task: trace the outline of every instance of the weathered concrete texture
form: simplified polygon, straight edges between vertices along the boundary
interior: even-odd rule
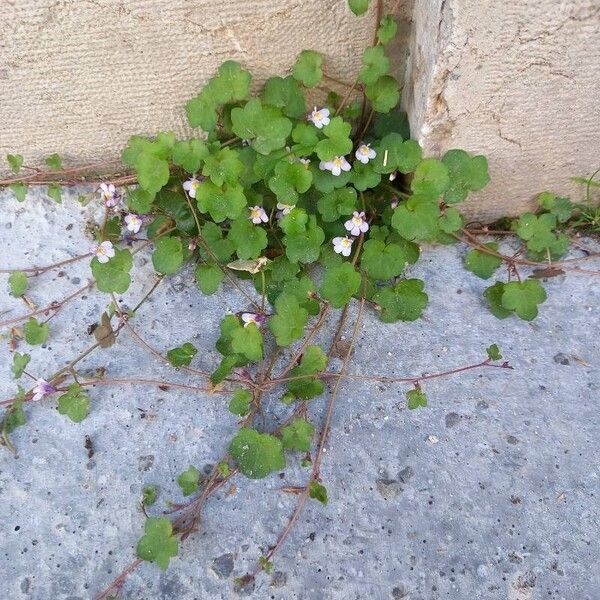
[[[600,346],[598,340],[600,285],[584,276],[558,277],[546,283],[549,297],[535,323],[494,319],[480,297],[487,283],[464,271],[460,247],[428,248],[410,274],[425,279],[430,301],[423,320],[410,324],[386,325],[367,312],[349,372],[399,375],[438,371],[479,361],[487,345],[497,342],[516,370],[489,369],[426,383],[431,406],[417,411],[406,410],[403,386],[346,382],[342,385],[322,474],[331,496],[327,508],[311,501],[276,561],[273,576],[261,575],[248,598],[286,600],[445,600],[596,600],[600,596],[598,523]],[[130,561],[144,522],[137,504],[144,483],[160,485],[159,511],[168,499],[181,500],[174,478],[191,463],[201,468],[218,460],[237,426],[222,395],[205,396],[138,386],[93,389],[91,415],[78,426],[57,413],[52,398],[28,407],[29,424],[13,434],[19,455],[0,454],[0,518],[3,525],[0,560],[0,597],[15,600],[88,600]],[[188,540],[166,573],[145,564],[129,579],[122,596],[130,600],[236,599],[233,583],[275,539],[292,509],[295,499],[278,488],[303,483],[306,473],[293,457],[283,473],[255,483],[238,478],[231,489],[208,503],[201,532]],[[212,368],[219,360],[213,346],[222,313],[247,309],[242,297],[230,288],[213,297],[201,297],[187,271],[167,279],[132,322],[161,351],[190,340],[200,349],[192,366]],[[90,244],[80,230],[94,210],[80,208],[72,196],[60,207],[37,195],[22,206],[0,194],[1,266],[45,263],[79,253]],[[51,320],[52,336],[46,347],[33,349],[29,371],[39,376],[64,363],[91,343],[86,331],[107,304],[107,297],[93,292]],[[125,334],[113,348],[86,358],[81,370],[88,375],[104,365],[108,377],[146,376],[184,382],[188,379],[150,357]],[[39,305],[61,297],[90,277],[86,264],[75,264],[61,272],[42,276],[33,281],[29,295]],[[131,307],[153,281],[148,255],[136,257],[134,285],[123,301]],[[3,399],[15,390],[8,366],[10,355],[5,343],[0,350],[0,392]],[[24,312],[24,305],[2,293],[0,304],[4,319]],[[267,397],[266,413],[282,414],[277,396]],[[325,399],[311,401],[311,413],[321,416]],[[94,456],[83,446],[86,434],[92,439]]]
[[[581,199],[581,191],[568,178],[589,175],[599,167],[598,151],[600,134],[600,81],[597,76],[600,60],[600,6],[596,0],[580,0],[503,3],[492,0],[416,0],[413,18],[414,25],[403,100],[408,111],[413,132],[428,153],[440,154],[451,148],[463,148],[489,157],[492,184],[463,206],[468,213],[484,221],[521,212],[531,205],[535,195],[546,188]]]
[[[184,109],[185,103],[198,92],[224,60],[238,60],[253,73],[257,87],[269,76],[288,73],[301,49],[314,49],[324,54],[326,73],[351,82],[360,68],[363,49],[372,42],[375,26],[375,8],[357,19],[348,8],[346,0],[327,2],[295,0],[264,0],[221,2],[210,0],[107,0],[87,1],[20,0],[0,3],[0,153],[24,153],[27,163],[41,163],[44,156],[59,151],[69,166],[117,157],[131,134],[150,134],[169,129],[182,136],[190,136]],[[401,29],[405,29],[412,0],[400,3]],[[386,8],[399,4],[389,1]]]

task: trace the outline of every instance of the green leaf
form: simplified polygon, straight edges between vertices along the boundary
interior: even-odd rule
[[[252,223],[249,218],[245,216],[244,215],[232,222],[227,239],[231,241],[235,249],[238,258],[243,260],[257,258],[268,245],[267,234],[265,230],[261,227]]]
[[[91,262],[91,268],[98,290],[107,293],[117,293],[121,294],[127,291],[131,282],[130,272],[133,262],[132,255],[128,249],[115,249],[115,256],[105,263],[101,263],[94,257]]]
[[[321,53],[311,50],[304,50],[299,55],[293,70],[293,77],[307,87],[315,87],[321,80],[323,75],[321,67],[323,61]]]
[[[39,345],[43,344],[47,341],[49,334],[49,326],[45,323],[40,324],[35,318],[31,317],[23,326],[23,330],[26,342],[31,345]]]
[[[387,15],[383,16],[380,22],[377,35],[380,44],[387,45],[395,37],[397,30],[397,24],[392,14]]]
[[[158,238],[155,242],[155,249],[152,255],[152,262],[155,270],[160,273],[166,275],[174,273],[180,268],[183,263],[183,246],[180,238],[176,237],[165,237]]]
[[[348,3],[351,10],[356,16],[360,16],[367,12],[369,6],[370,0],[348,0]]]
[[[199,249],[201,256],[206,260],[212,260],[216,259],[219,263],[226,263],[234,253],[234,248],[232,242],[227,239],[223,239],[223,231],[219,226],[211,222],[206,222],[201,229],[201,238],[208,247],[212,255],[211,257],[201,245]]]
[[[381,175],[375,171],[372,161],[366,164],[364,164],[359,161],[355,161],[350,172],[350,180],[352,184],[357,190],[362,191],[374,188],[381,182]]]
[[[45,163],[50,169],[55,170],[62,170],[62,162],[61,158],[58,153],[54,153],[46,158]]]
[[[362,60],[363,66],[358,76],[359,81],[367,85],[374,85],[380,77],[385,75],[389,72],[390,62],[385,53],[384,47],[380,45],[372,47],[367,47],[364,51]]]
[[[226,147],[206,156],[202,174],[207,177],[217,186],[221,186],[225,183],[234,184],[238,182],[241,174],[245,171],[245,167],[239,158],[239,153],[233,149]]]
[[[406,392],[407,404],[409,409],[413,410],[418,408],[427,406],[427,398],[425,394],[419,389],[414,389]]]
[[[547,248],[551,249],[557,243],[557,237],[552,230],[556,227],[556,215],[547,213],[537,216],[531,213],[524,213],[519,219],[516,225],[515,230],[518,236],[527,242],[528,249],[537,252],[543,252]]]
[[[439,208],[437,202],[435,202],[413,196],[406,203],[402,204],[395,209],[392,218],[391,223],[401,236],[408,240],[432,240],[436,235],[438,230]]]
[[[271,277],[274,282],[278,282],[287,281],[295,278],[299,271],[299,265],[292,263],[284,256],[279,256],[274,259],[270,265]]]
[[[299,197],[299,193],[304,193],[311,187],[313,177],[312,173],[303,163],[297,162],[290,162],[286,157],[278,162],[275,168],[273,177],[269,179],[268,184],[269,188],[275,193],[279,202],[290,205],[295,205]]]
[[[174,367],[189,366],[192,360],[197,353],[197,349],[192,343],[184,343],[182,346],[173,348],[167,352],[167,357],[169,361]]]
[[[14,297],[19,297],[23,295],[27,289],[28,285],[28,279],[25,273],[18,271],[13,273],[9,276],[8,281],[10,290],[10,294]]]
[[[244,356],[250,361],[254,362],[262,360],[263,356],[263,337],[259,328],[253,323],[249,323],[234,330],[231,339],[231,345],[234,352]]]
[[[350,123],[346,123],[340,116],[331,118],[329,125],[324,126],[322,130],[327,138],[318,142],[315,148],[317,155],[321,161],[329,161],[339,156],[343,156],[349,153],[352,149],[353,145],[350,136],[352,127]]]
[[[574,208],[574,206],[570,199],[565,197],[559,197],[552,193],[548,192],[543,192],[538,197],[538,202],[541,207],[555,215],[559,223],[565,223],[571,218]]]
[[[230,443],[229,450],[232,457],[237,463],[242,474],[251,479],[257,479],[264,478],[272,472],[285,468],[285,458],[281,441],[277,438],[269,434],[261,433],[251,428],[242,428]]]
[[[448,167],[443,163],[435,158],[426,159],[419,163],[415,170],[414,176],[411,185],[411,189],[416,195],[433,200],[437,200],[446,190],[450,183]]]
[[[489,254],[477,249],[472,249],[467,254],[465,258],[465,265],[466,269],[472,272],[479,277],[483,279],[489,279],[493,274],[502,264],[502,259],[498,257]],[[495,252],[498,252],[498,244],[494,242],[484,244],[484,246]]]
[[[388,280],[401,274],[404,269],[409,257],[403,248],[397,244],[393,243],[387,244],[383,241],[375,239],[368,239],[363,246],[363,252],[361,258],[361,267],[371,279],[382,280]]]
[[[498,361],[502,359],[502,355],[499,348],[497,344],[491,344],[486,350],[489,359],[493,361]]]
[[[27,185],[21,182],[16,182],[9,185],[9,189],[15,194],[17,201],[22,202],[25,200],[27,193],[28,188]]]
[[[201,264],[196,267],[195,274],[196,283],[199,290],[206,295],[212,295],[217,291],[225,276],[224,272],[217,264]]]
[[[275,338],[278,346],[285,346],[302,337],[308,318],[308,313],[306,309],[300,306],[298,299],[294,296],[288,293],[281,293],[275,302],[275,308],[276,314],[269,319],[269,327]]]
[[[249,413],[251,404],[253,399],[252,394],[247,390],[238,387],[234,392],[228,407],[229,411],[234,414],[240,416],[244,416]]]
[[[355,189],[351,187],[343,187],[324,195],[318,200],[317,207],[322,216],[324,222],[332,222],[336,221],[342,216],[352,215],[357,209],[358,205],[357,198],[357,193]]]
[[[168,161],[160,158],[149,152],[147,153],[142,153],[136,161],[135,166],[138,176],[139,183],[143,189],[152,194],[157,192],[168,183],[170,174]]]
[[[149,213],[155,198],[155,194],[149,192],[141,188],[138,188],[127,193],[127,202],[130,212],[140,215]]]
[[[538,313],[537,306],[545,301],[547,297],[546,293],[539,280],[535,279],[529,279],[522,282],[515,281],[504,284],[504,290],[502,296],[502,304],[503,308],[515,312],[521,319],[529,321],[534,319]]]
[[[374,111],[382,113],[388,113],[397,105],[400,99],[400,93],[398,81],[393,76],[385,75],[378,79],[375,83],[366,86],[365,94],[370,101]]]
[[[449,234],[457,231],[463,227],[464,223],[463,217],[460,212],[456,209],[452,207],[447,207],[444,212],[444,213],[439,219],[439,228],[444,232]]]
[[[280,77],[272,77],[266,81],[264,89],[261,96],[262,100],[267,104],[281,108],[285,115],[292,118],[299,118],[303,116],[306,111],[305,97],[296,80],[291,75],[284,78]]]
[[[313,176],[313,184],[316,189],[321,192],[326,193],[330,192],[335,189],[345,186],[350,181],[351,175],[351,171],[342,171],[339,176],[334,176],[330,171],[322,170],[318,167],[317,161],[313,161],[310,166]]]
[[[17,428],[26,424],[28,418],[22,408],[23,403],[23,399],[17,399],[6,412],[0,424],[1,426],[2,437],[6,440],[6,435],[10,434]],[[23,388],[19,388],[21,394]]]
[[[211,375],[210,378],[213,385],[217,385],[223,381],[232,371],[234,367],[238,366],[239,360],[238,355],[233,355],[229,356],[225,356],[222,360],[220,364]]]
[[[319,140],[318,131],[312,124],[300,122],[295,125],[292,131],[292,139],[296,144],[293,149],[295,154],[300,155],[311,155],[314,149]]]
[[[309,489],[309,497],[316,500],[320,502],[324,505],[327,505],[328,501],[328,497],[327,490],[322,484],[314,480],[310,482]]]
[[[73,383],[69,387],[66,393],[62,395],[58,398],[58,412],[69,417],[74,423],[79,423],[85,419],[89,413],[90,400],[86,391],[77,383]]]
[[[11,369],[13,374],[16,379],[20,378],[23,374],[31,358],[30,354],[20,354],[19,352],[15,352],[13,356],[13,363]]]
[[[47,191],[47,195],[57,203],[62,203],[61,190],[61,185],[54,183],[48,185]]]
[[[286,247],[286,255],[291,262],[311,263],[316,261],[319,257],[321,245],[323,244],[325,237],[324,231],[317,225],[316,217],[311,215],[304,232],[295,234],[285,235],[283,240]]]
[[[192,174],[197,172],[209,154],[209,150],[205,142],[200,139],[190,139],[176,142],[173,148],[173,163],[184,168],[188,173]]]
[[[211,132],[216,126],[218,118],[216,108],[218,107],[216,102],[208,90],[202,92],[195,97],[189,100],[186,105],[186,112],[189,124],[194,128],[199,127],[207,132]]]
[[[321,379],[312,376],[325,370],[327,366],[328,360],[327,356],[320,347],[312,345],[307,347],[298,366],[291,370],[289,376],[297,379],[291,379],[288,383],[288,392],[294,398],[298,398],[302,400],[308,400],[323,394],[325,387]]]
[[[383,322],[394,322],[399,320],[406,321],[414,321],[420,317],[428,302],[428,297],[424,290],[424,281],[417,279],[409,279],[401,281],[394,286],[384,288],[374,295],[374,300],[381,308],[380,317]]]
[[[386,114],[376,114],[373,124],[373,133],[378,138],[383,138],[390,133],[398,133],[405,140],[410,138],[410,129],[407,113],[398,109]]]
[[[311,443],[315,428],[311,423],[301,418],[297,418],[281,430],[282,440],[284,449],[302,452],[306,452],[310,451]]]
[[[235,219],[240,216],[247,203],[243,188],[239,185],[235,185],[227,184],[220,187],[209,181],[204,181],[199,186],[196,193],[196,198],[199,210],[203,213],[208,212],[212,218],[217,224],[227,219]]]
[[[197,491],[200,479],[200,472],[191,464],[188,469],[180,474],[177,479],[177,482],[184,496],[188,496]]]
[[[306,227],[309,219],[308,215],[304,209],[294,208],[287,214],[283,216],[279,221],[279,225],[283,232],[289,235],[300,234],[306,231]]]
[[[354,267],[350,262],[345,262],[338,266],[330,268],[325,272],[320,292],[321,296],[325,299],[329,301],[334,308],[340,308],[347,304],[353,295],[358,292],[361,282],[361,277],[359,273],[355,271]]]
[[[22,155],[17,154],[13,155],[14,154],[9,154],[5,157],[11,169],[15,174],[19,173],[24,160]]]
[[[391,132],[381,139],[377,148],[377,155],[373,162],[373,167],[376,172],[385,174],[399,171],[404,174],[413,172],[422,159],[422,149],[416,141],[412,140],[408,140],[404,141],[402,137],[399,133]]]
[[[249,92],[251,80],[251,74],[242,68],[237,61],[227,60],[219,68],[217,76],[212,79],[209,84],[210,91],[213,97],[218,104],[222,104],[244,100],[247,96]]]
[[[233,132],[241,138],[251,140],[252,147],[259,153],[265,155],[284,147],[292,129],[292,122],[287,118],[282,116],[280,109],[262,104],[258,98],[253,98],[242,108],[236,107],[231,112],[232,126]]]
[[[148,485],[143,487],[142,494],[142,503],[145,507],[149,507],[155,504],[157,497],[157,487],[153,485]]]
[[[164,517],[158,518],[148,518],[145,523],[145,534],[139,541],[137,545],[136,552],[137,556],[143,560],[156,563],[158,567],[165,571],[168,566],[171,557],[176,557],[178,550],[178,543],[177,539],[173,533],[172,525],[169,519]]]
[[[502,319],[509,317],[513,312],[503,307],[502,300],[505,284],[501,282],[497,282],[484,291],[484,296],[488,303],[491,311],[497,318]]]
[[[452,204],[461,202],[465,200],[469,191],[478,191],[482,189],[489,183],[490,179],[488,171],[488,163],[486,158],[480,155],[471,157],[468,153],[462,150],[453,149],[448,151],[441,160],[448,167],[449,180],[449,184],[444,195],[444,201],[448,204]]]

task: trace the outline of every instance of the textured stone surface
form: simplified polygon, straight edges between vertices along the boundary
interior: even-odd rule
[[[600,597],[598,524],[600,347],[598,337],[600,290],[596,280],[582,276],[558,277],[547,282],[548,298],[537,321],[497,320],[486,310],[480,295],[487,283],[464,271],[460,247],[430,247],[409,274],[424,278],[430,301],[423,320],[410,324],[384,325],[367,312],[349,371],[359,374],[415,375],[479,361],[486,346],[496,341],[516,369],[476,371],[426,384],[430,405],[419,411],[407,411],[402,386],[346,382],[342,385],[322,473],[331,498],[328,507],[310,502],[276,561],[273,576],[261,575],[248,598],[286,600],[443,600],[538,600],[595,600]],[[155,514],[168,499],[181,500],[175,478],[192,463],[200,469],[219,458],[237,425],[226,409],[227,398],[136,386],[94,388],[90,416],[78,426],[57,413],[52,398],[28,407],[29,423],[12,435],[19,454],[0,453],[0,597],[15,600],[89,600],[130,561],[144,522],[138,504],[144,484],[158,484],[160,492]],[[277,491],[282,485],[302,483],[307,473],[292,458],[281,479],[276,475],[257,482],[235,479],[235,488],[208,503],[201,531],[188,540],[165,574],[145,563],[127,582],[122,596],[130,600],[237,599],[232,578],[245,573],[276,537],[294,506],[294,497]],[[22,206],[0,193],[1,267],[47,263],[83,252],[91,243],[80,231],[94,210],[77,205],[74,191],[61,207],[35,194]],[[248,308],[231,288],[211,298],[198,295],[188,271],[165,280],[132,323],[161,351],[190,340],[200,349],[193,366],[213,368],[218,359],[212,348],[222,312]],[[39,376],[63,364],[91,343],[86,331],[107,304],[107,297],[92,291],[51,320],[52,335],[47,347],[33,349],[29,371]],[[127,334],[112,348],[90,356],[81,366],[85,375],[106,366],[108,377],[148,377],[190,381],[146,354]],[[88,265],[76,263],[58,273],[42,275],[32,283],[29,295],[39,306],[62,297],[89,278]],[[153,282],[147,255],[137,255],[133,289],[123,301],[131,306]],[[0,346],[0,398],[13,393],[7,344]],[[0,319],[24,313],[26,306],[0,293]],[[277,396],[268,396],[265,410],[279,413]],[[321,415],[324,398],[310,403],[314,415]],[[86,435],[92,441],[93,456],[85,445]]]
[[[131,134],[149,134],[168,129],[183,137],[190,134],[183,108],[225,59],[239,60],[255,76],[255,88],[270,76],[288,73],[301,49],[313,49],[325,54],[325,71],[338,78],[352,82],[361,65],[362,49],[371,43],[375,29],[374,10],[357,19],[348,8],[346,0],[327,2],[296,0],[264,0],[220,2],[209,0],[89,0],[21,0],[0,2],[0,154],[20,152],[33,164],[52,152],[60,152],[67,164],[74,165],[104,159],[115,159]],[[411,0],[400,2],[400,30],[406,32]],[[404,57],[400,42],[395,52]]]
[[[569,181],[569,177],[590,175],[599,167],[598,142],[600,135],[600,81],[597,75],[600,62],[600,6],[597,0],[542,1],[505,3],[492,0],[416,0],[413,17],[414,25],[403,100],[409,114],[413,133],[428,153],[440,154],[451,148],[461,148],[486,155],[490,163],[492,184],[463,207],[474,218],[488,220],[522,212],[533,203],[534,196],[545,188],[581,199],[581,189]]]

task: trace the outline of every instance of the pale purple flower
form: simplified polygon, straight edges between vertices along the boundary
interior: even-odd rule
[[[126,225],[127,230],[133,233],[137,233],[139,232],[143,222],[141,217],[135,214],[127,214],[124,218]]]
[[[191,240],[188,245],[188,249],[193,252],[197,247],[197,239],[195,238]]]
[[[322,170],[328,170],[328,163],[325,161],[320,161],[319,164],[319,169]]]
[[[307,119],[313,123],[318,129],[322,129],[322,128],[330,123],[330,119],[329,117],[330,113],[329,109],[325,108],[319,109],[315,106],[312,112],[308,115]]]
[[[348,257],[351,252],[352,244],[354,240],[349,238],[347,237],[337,237],[333,238],[332,242],[334,247],[334,251],[339,254],[341,253],[343,256]]]
[[[278,201],[276,208],[280,211],[282,216],[289,214],[291,210],[295,208],[295,205],[287,204],[279,202]]]
[[[344,156],[339,157],[339,156],[330,161],[323,162],[323,169],[331,171],[332,175],[336,176],[340,175],[342,171],[349,171],[351,168],[351,166]]]
[[[262,207],[259,206],[249,207],[250,216],[249,217],[253,224],[260,224],[261,222],[268,223],[268,215]]]
[[[361,144],[357,149],[355,153],[355,158],[361,162],[361,163],[366,164],[372,159],[376,157],[376,151],[370,147],[370,144]]]
[[[254,323],[257,327],[261,327],[265,323],[266,319],[264,315],[256,313],[242,313],[241,318],[244,323],[244,327],[247,327],[250,323]]]
[[[103,182],[100,186],[100,190],[101,197],[107,207],[113,207],[117,205],[120,200],[115,187],[112,183],[107,184]]]
[[[49,383],[45,380],[40,378],[36,382],[36,384],[33,389],[33,395],[32,400],[35,401],[41,400],[44,396],[52,394],[56,392],[56,388]]]
[[[392,197],[392,199],[390,205],[392,209],[396,209],[399,204],[399,200],[395,197]]]
[[[192,198],[196,198],[197,189],[200,185],[201,181],[194,176],[187,180],[183,184],[183,189],[188,192],[188,195]]]
[[[352,218],[348,220],[344,223],[344,227],[354,236],[358,236],[360,233],[364,233],[369,230],[369,226],[365,218],[365,212],[359,212],[361,213],[355,211]]]
[[[112,243],[107,240],[98,245],[95,249],[94,253],[100,263],[108,263],[109,259],[115,256],[115,251]]]

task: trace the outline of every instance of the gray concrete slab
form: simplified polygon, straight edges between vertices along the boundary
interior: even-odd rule
[[[311,501],[275,563],[273,576],[260,575],[248,598],[298,599],[509,600],[597,600],[600,596],[599,496],[600,294],[599,279],[580,275],[554,278],[547,283],[548,298],[536,322],[494,319],[480,297],[487,284],[462,268],[463,247],[425,248],[423,259],[409,272],[425,280],[430,302],[423,319],[412,324],[384,325],[370,312],[365,316],[349,371],[363,374],[416,375],[479,361],[490,343],[497,342],[516,370],[485,369],[427,383],[430,406],[417,412],[405,409],[404,386],[347,381],[342,385],[322,472],[331,499],[327,508]],[[13,433],[17,456],[3,450],[0,459],[0,598],[19,600],[78,600],[91,598],[130,561],[144,525],[138,502],[144,484],[159,485],[158,512],[166,500],[181,500],[175,477],[191,463],[201,468],[218,460],[237,425],[222,396],[203,396],[139,386],[93,389],[91,414],[79,425],[58,414],[52,398],[26,408],[30,423]],[[122,597],[130,599],[235,599],[233,577],[244,574],[276,537],[293,509],[295,498],[278,491],[282,484],[301,484],[306,474],[293,457],[282,475],[255,482],[238,478],[228,494],[221,493],[207,504],[202,530],[187,541],[165,574],[145,563],[128,579]],[[37,192],[22,205],[0,193],[1,267],[49,263],[85,251],[90,244],[81,227],[95,212],[79,205],[73,190],[59,207]],[[161,351],[190,340],[200,349],[193,365],[212,369],[219,361],[213,346],[222,312],[247,309],[242,297],[229,287],[216,296],[204,297],[196,291],[188,270],[165,281],[133,322]],[[91,342],[86,330],[107,304],[107,297],[94,291],[68,305],[51,323],[52,335],[46,347],[33,348],[30,370],[40,376],[64,364]],[[148,355],[125,333],[113,348],[94,354],[83,362],[84,373],[105,366],[109,377],[148,376],[176,381],[191,381]],[[91,277],[86,263],[78,263],[35,279],[28,294],[40,306],[65,295]],[[134,285],[123,301],[131,306],[152,283],[152,268],[144,254],[137,256]],[[14,392],[6,342],[0,348],[0,391],[4,399]],[[5,319],[24,313],[25,305],[0,293],[0,311]],[[322,414],[324,398],[311,402],[313,414]],[[95,455],[89,459],[84,436],[92,439]],[[276,396],[266,400],[278,415]]]

